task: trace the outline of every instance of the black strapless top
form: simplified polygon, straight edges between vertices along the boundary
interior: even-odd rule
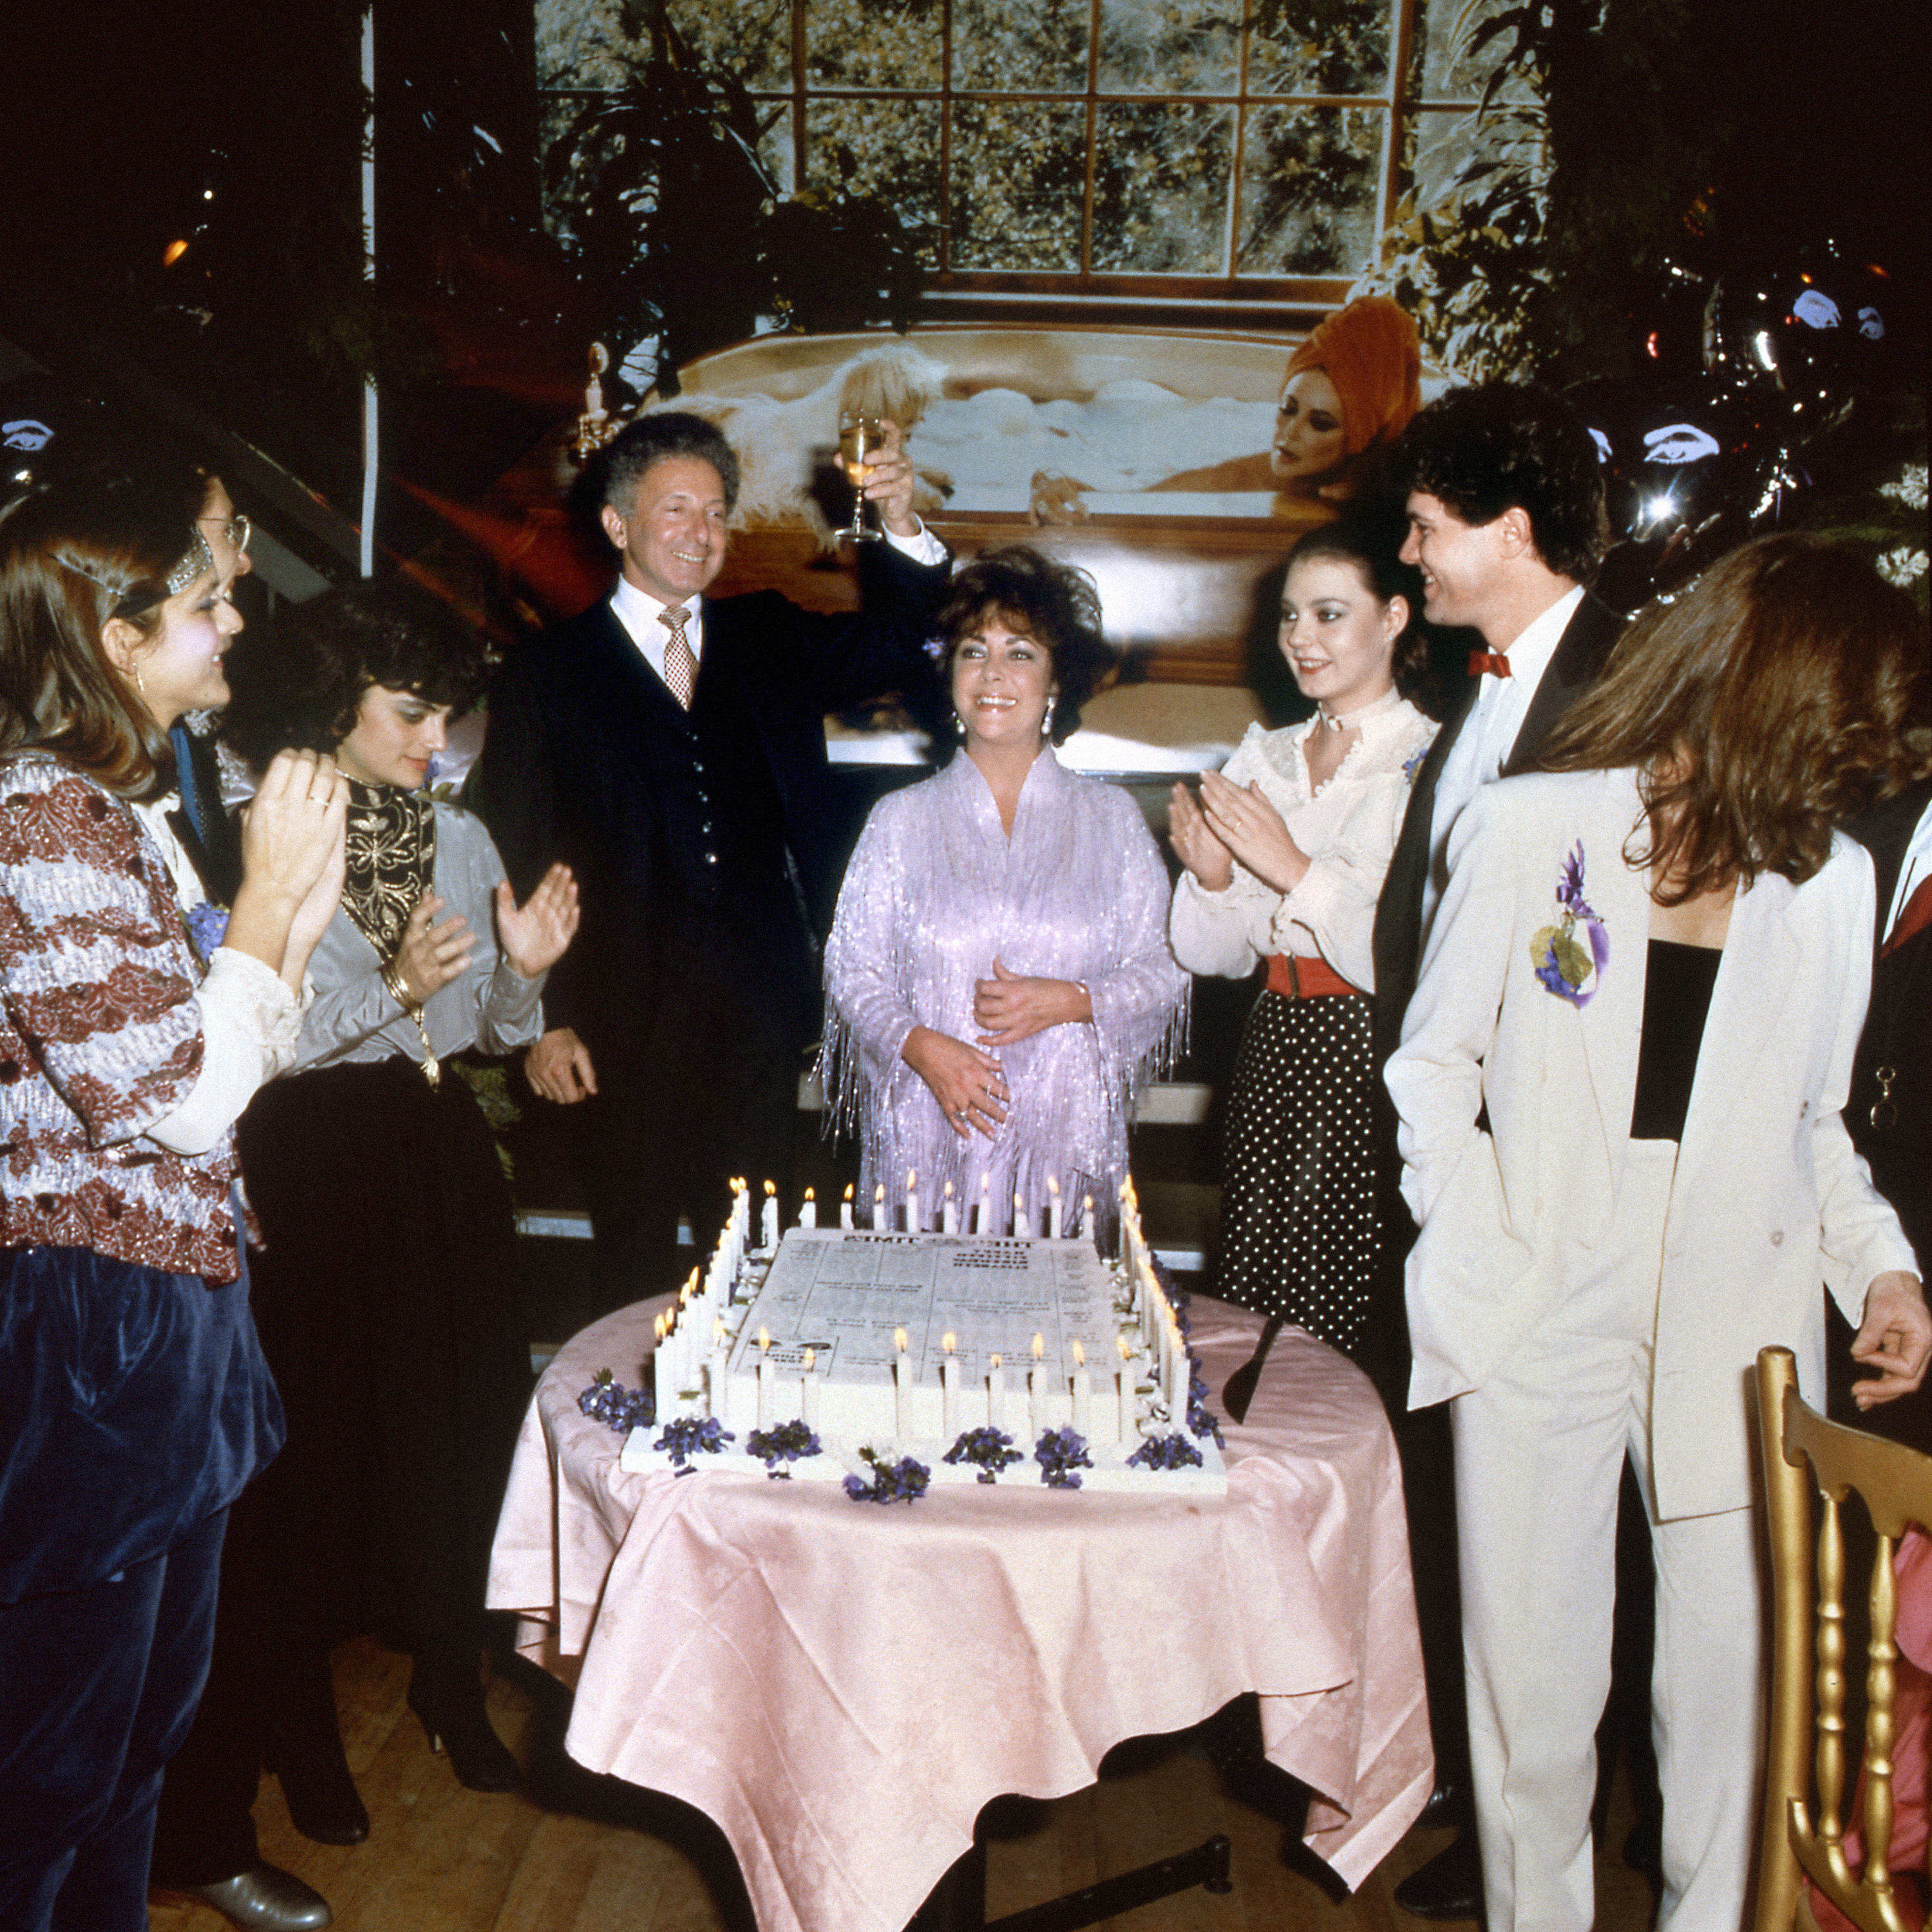
[[[1714,982],[1723,955],[1721,950],[1654,938],[1648,940],[1646,983],[1637,1078],[1630,1132],[1633,1140],[1681,1140]]]

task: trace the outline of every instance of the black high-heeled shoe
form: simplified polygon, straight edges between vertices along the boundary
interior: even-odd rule
[[[484,1792],[507,1792],[520,1789],[522,1776],[515,1760],[488,1722],[475,1649],[462,1652],[440,1646],[418,1651],[406,1701],[424,1727],[433,1754],[447,1755],[457,1779],[467,1788]]]

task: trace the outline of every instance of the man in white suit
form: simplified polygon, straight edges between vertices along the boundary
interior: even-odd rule
[[[1408,485],[1411,532],[1402,555],[1421,570],[1430,622],[1471,628],[1486,648],[1472,656],[1471,674],[1417,774],[1402,831],[1378,904],[1374,935],[1376,1059],[1379,1066],[1394,1049],[1416,982],[1426,928],[1442,889],[1450,828],[1477,789],[1507,770],[1525,770],[1564,710],[1598,676],[1622,620],[1587,590],[1607,536],[1598,454],[1586,425],[1563,398],[1538,386],[1494,383],[1449,393],[1419,413],[1402,440],[1394,467]],[[1459,1838],[1396,1888],[1403,1908],[1430,1918],[1468,1918],[1479,1908],[1480,1881],[1469,1813],[1451,1464],[1445,1411],[1406,1414],[1410,1363],[1403,1304],[1403,1264],[1414,1231],[1393,1183],[1399,1170],[1394,1111],[1378,1084],[1378,1156],[1384,1180],[1384,1233],[1366,1360],[1394,1420],[1402,1458],[1438,1774],[1432,1818],[1461,1828]]]
[[[1865,1006],[1874,913],[1870,861],[1830,824],[1890,782],[1917,641],[1910,606],[1844,552],[1786,536],[1725,559],[1677,606],[1640,620],[1598,691],[1544,747],[1553,770],[1478,790],[1450,832],[1446,885],[1388,1082],[1401,1116],[1405,1192],[1422,1230],[1407,1264],[1412,1402],[1450,1408],[1473,1772],[1490,1932],[1586,1932],[1592,1921],[1592,1736],[1608,1688],[1616,1498],[1626,1453],[1644,1490],[1658,1572],[1654,1712],[1664,1806],[1660,1932],[1736,1931],[1748,1879],[1759,1750],[1762,1606],[1753,1496],[1750,1366],[1763,1345],[1792,1348],[1808,1399],[1823,1400],[1822,1278],[1858,1334],[1864,1399],[1885,1401],[1918,1386],[1932,1336],[1910,1245],[1854,1153],[1840,1117]]]

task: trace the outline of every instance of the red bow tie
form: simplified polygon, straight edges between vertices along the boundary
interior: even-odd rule
[[[1472,651],[1468,659],[1468,675],[1476,676],[1486,672],[1498,678],[1508,678],[1512,675],[1509,660],[1506,654],[1498,654],[1481,651]]]

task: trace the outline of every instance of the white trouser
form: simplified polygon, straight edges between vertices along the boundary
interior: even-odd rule
[[[1652,1372],[1663,1234],[1677,1150],[1674,1142],[1634,1142],[1610,1228],[1558,1309],[1536,1326],[1496,1376],[1452,1403],[1471,1755],[1490,1932],[1585,1932],[1594,1919],[1590,1813],[1597,1772],[1594,1736],[1610,1683],[1616,1513],[1622,1463],[1628,1450],[1648,1504],[1658,1578],[1652,1712],[1664,1799],[1664,1894],[1658,1932],[1739,1932],[1748,1880],[1762,1750],[1762,1592],[1754,1513],[1748,1509],[1658,1522],[1648,1456]]]

